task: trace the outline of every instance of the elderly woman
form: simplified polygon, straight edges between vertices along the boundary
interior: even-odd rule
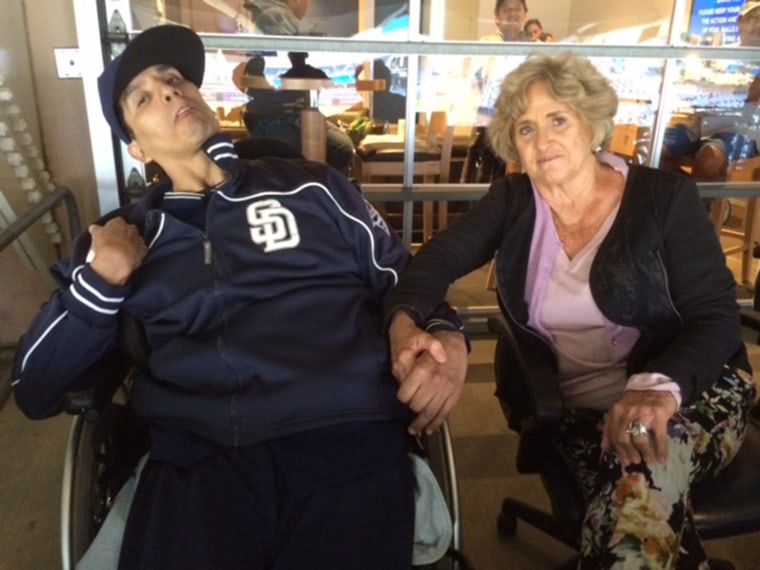
[[[514,330],[518,349],[553,361],[565,409],[556,441],[588,503],[582,533],[581,568],[700,568],[707,558],[691,521],[688,490],[693,481],[712,476],[730,461],[742,441],[755,392],[740,330],[734,282],[693,182],[687,177],[627,163],[602,149],[611,133],[618,100],[608,81],[585,58],[564,54],[529,57],[504,80],[488,135],[497,154],[520,163],[524,172],[501,180],[456,223],[424,245],[403,275],[386,308],[395,370],[413,407],[434,399],[444,403],[462,387],[420,378],[409,369],[428,341],[419,328],[454,280],[481,266],[495,255],[498,298],[505,318]],[[498,397],[509,399],[510,387],[521,381],[516,372],[496,389]],[[511,401],[510,426],[518,427],[523,408]]]

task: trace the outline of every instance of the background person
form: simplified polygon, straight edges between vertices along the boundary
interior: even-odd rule
[[[294,78],[324,79],[329,80],[328,76],[324,71],[306,63],[309,54],[306,52],[288,52],[288,58],[291,64],[290,69],[283,73],[280,77]]]
[[[737,17],[737,22],[739,37],[739,45],[747,47],[756,47],[760,46],[760,9],[760,1],[754,0],[746,0],[741,8]]]
[[[523,30],[527,37],[532,41],[542,41],[541,36],[543,33],[543,28],[540,20],[534,18],[526,20]]]
[[[298,153],[302,153],[301,130],[301,111],[310,106],[310,93],[305,91],[271,90],[263,85],[245,86],[241,89],[250,98],[243,113],[243,122],[251,135],[275,139],[287,145]],[[261,34],[291,36],[300,34],[299,24],[308,9],[310,0],[247,0],[242,4],[251,14],[251,18]],[[347,174],[353,158],[354,147],[350,137],[330,122],[326,120],[326,163]],[[309,54],[302,52],[288,52],[292,68],[282,76],[292,73],[291,77],[329,78],[324,72],[304,63]],[[263,69],[259,70],[264,61],[255,55],[247,64],[246,74],[252,77],[263,76]]]
[[[731,460],[744,438],[748,411],[755,399],[755,389],[740,332],[734,280],[692,180],[665,171],[628,164],[600,148],[610,137],[618,102],[613,88],[587,59],[565,53],[530,57],[505,79],[488,132],[495,150],[506,159],[518,158],[524,171],[493,183],[489,192],[460,219],[426,243],[405,270],[387,305],[394,370],[413,364],[416,329],[444,296],[449,284],[495,257],[497,293],[520,352],[551,361],[563,399],[564,413],[553,441],[567,462],[586,501],[579,568],[697,568],[706,566],[706,555],[692,524],[688,501],[691,482],[712,476]],[[509,406],[509,425],[518,430],[530,404],[519,399],[520,370],[499,381],[496,394]]]
[[[474,121],[475,127],[475,140],[469,147],[463,170],[463,181],[474,183],[491,182],[495,177],[501,177],[507,165],[495,155],[486,136],[486,128],[491,119],[501,83],[506,74],[519,64],[521,58],[505,56],[501,57],[490,57],[473,57],[469,63],[472,78],[473,98],[478,100]],[[499,32],[481,37],[480,41],[494,42],[503,41],[529,41],[529,36],[525,29],[528,10],[526,2],[522,0],[497,0],[494,9],[494,17]]]
[[[525,30],[525,23],[527,18],[528,10],[525,0],[496,0],[494,11],[494,17],[497,31],[491,34],[486,35],[480,38],[480,41],[530,41],[530,36]]]
[[[478,89],[477,97],[479,101],[477,109],[475,122],[476,126],[486,125],[490,119],[501,82],[507,73],[516,67],[521,58],[509,57],[473,57],[471,64],[473,83]],[[480,41],[494,42],[523,41],[532,41],[524,29],[528,12],[527,3],[523,0],[496,0],[494,12],[495,21],[498,31],[480,38]]]
[[[734,161],[758,155],[757,139],[760,134],[760,76],[756,76],[750,84],[744,106],[739,110],[728,109],[724,114],[712,113],[695,113],[686,120],[667,127],[664,134],[660,168],[680,173],[686,157],[690,158],[691,176],[698,181],[718,181],[725,180],[729,163]]]
[[[264,57],[261,53],[256,53],[246,62],[238,64],[233,70],[232,77],[233,84],[241,91],[252,88],[264,90],[273,90],[274,86],[269,82],[265,75],[266,62]]]
[[[134,160],[158,162],[168,178],[151,187],[139,202],[106,215],[75,240],[72,257],[54,268],[61,285],[32,323],[19,345],[13,369],[15,398],[21,410],[34,419],[60,413],[65,392],[90,388],[98,381],[97,365],[120,346],[119,322],[126,319],[142,330],[143,350],[135,350],[138,338],[128,339],[140,371],[130,391],[130,405],[150,428],[150,450],[128,515],[118,568],[175,568],[340,569],[409,570],[411,563],[414,520],[413,477],[407,451],[407,433],[438,428],[460,394],[466,366],[466,345],[455,315],[443,305],[409,377],[398,386],[391,373],[380,307],[410,255],[354,185],[332,168],[308,161],[263,158],[251,163],[240,161],[200,93],[205,57],[202,41],[190,28],[158,25],[139,34],[105,69],[98,82],[103,114]],[[433,380],[420,388],[413,383]]]
[[[376,58],[373,62],[373,79],[380,80],[385,80],[385,89],[372,92],[372,116],[374,120],[396,124],[399,119],[405,118],[406,110],[406,96],[391,91],[392,83],[392,72],[382,59]]]
[[[305,90],[272,89],[264,85],[260,87],[246,87],[242,90],[250,98],[243,113],[243,122],[251,135],[272,138],[283,142],[298,152],[302,151],[301,128],[301,112],[310,106],[310,92]],[[326,119],[326,162],[346,175],[353,159],[354,147],[350,137],[333,123]],[[292,67],[280,77],[296,78],[329,79],[323,71],[305,63],[308,54],[304,52],[288,52]],[[256,77],[263,76],[263,58],[255,55],[246,65],[245,77]]]

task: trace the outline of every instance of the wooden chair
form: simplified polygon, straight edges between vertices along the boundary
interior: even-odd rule
[[[716,198],[711,207],[711,216],[719,236],[739,241],[738,244],[726,246],[723,250],[725,255],[740,253],[740,260],[741,278],[742,284],[752,283],[749,273],[752,262],[753,235],[755,216],[757,205],[757,198],[752,197],[748,198]],[[726,178],[728,181],[743,182],[756,181],[760,180],[760,156],[729,162]],[[726,207],[743,205],[743,214],[740,219],[738,227],[729,226],[724,212]],[[740,208],[730,208],[735,212]]]
[[[452,165],[455,159],[453,155],[454,149],[454,139],[455,127],[448,125],[447,113],[442,111],[434,111],[431,114],[427,129],[428,137],[435,137],[435,141],[442,145],[447,140],[448,148],[444,157],[442,153],[442,161],[445,160],[447,164],[442,164],[441,169],[446,171],[445,179],[439,178],[439,183],[450,182]],[[439,230],[444,229],[448,223],[448,201],[437,201],[438,212],[437,213],[437,226]]]
[[[249,135],[243,121],[243,116],[244,106],[239,106],[231,109],[226,113],[224,107],[217,107],[217,116],[220,122],[220,127],[222,132],[229,135],[234,140],[245,138]]]
[[[236,125],[242,125],[242,116],[243,106],[239,106],[231,109],[225,118],[225,120]]]
[[[609,151],[619,156],[624,159],[629,163],[640,164],[644,162],[642,155],[642,142],[648,138],[648,129],[635,124],[616,124],[614,128],[609,144]]]
[[[315,107],[311,106],[301,110],[301,151],[305,158],[317,162],[326,163],[327,134],[326,117]],[[334,86],[334,82],[328,78],[304,78],[282,77],[281,82],[281,89],[289,91],[309,91],[312,102],[316,93],[323,89],[328,89]]]
[[[327,159],[327,128],[326,119],[318,109],[314,108],[307,108],[301,111],[301,153],[308,159],[317,162],[326,163]]]
[[[454,126],[447,124],[445,113],[442,118],[431,119],[431,124],[424,135],[416,138],[413,167],[413,176],[422,178],[425,183],[434,182],[445,183],[449,182],[454,133]],[[356,152],[355,169],[356,177],[363,182],[370,182],[377,177],[403,177],[404,167],[404,142],[399,140],[388,142],[380,140],[358,145]],[[423,241],[432,236],[434,225],[434,202],[423,201]],[[446,214],[444,206],[442,215],[439,206],[439,224]]]
[[[635,151],[638,134],[638,125],[632,124],[615,124],[609,145],[610,152],[627,159],[631,159],[635,155]]]

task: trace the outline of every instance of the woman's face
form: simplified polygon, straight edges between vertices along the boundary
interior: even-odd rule
[[[524,114],[515,122],[514,133],[516,148],[523,169],[538,187],[545,185],[555,185],[569,182],[586,168],[593,168],[594,160],[592,152],[592,131],[579,114],[566,104],[555,99],[550,95],[544,82],[538,81],[530,85],[526,93],[527,108]]]
[[[538,24],[533,23],[528,25],[526,30],[531,40],[535,41],[539,41],[542,30]]]

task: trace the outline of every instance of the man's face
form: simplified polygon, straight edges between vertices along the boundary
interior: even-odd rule
[[[743,16],[739,16],[737,20],[740,39],[741,46],[760,47],[760,7],[758,7]]]
[[[191,82],[185,79],[178,70],[170,66],[158,65],[146,69],[135,77],[128,85],[121,96],[120,103],[124,122],[134,136],[130,146],[136,144],[146,157],[161,164],[162,160],[180,159],[196,153],[205,141],[219,130],[217,117],[204,101],[198,88]]]
[[[508,39],[516,39],[522,29],[527,18],[527,10],[521,0],[505,0],[495,12],[495,22],[501,33]]]

